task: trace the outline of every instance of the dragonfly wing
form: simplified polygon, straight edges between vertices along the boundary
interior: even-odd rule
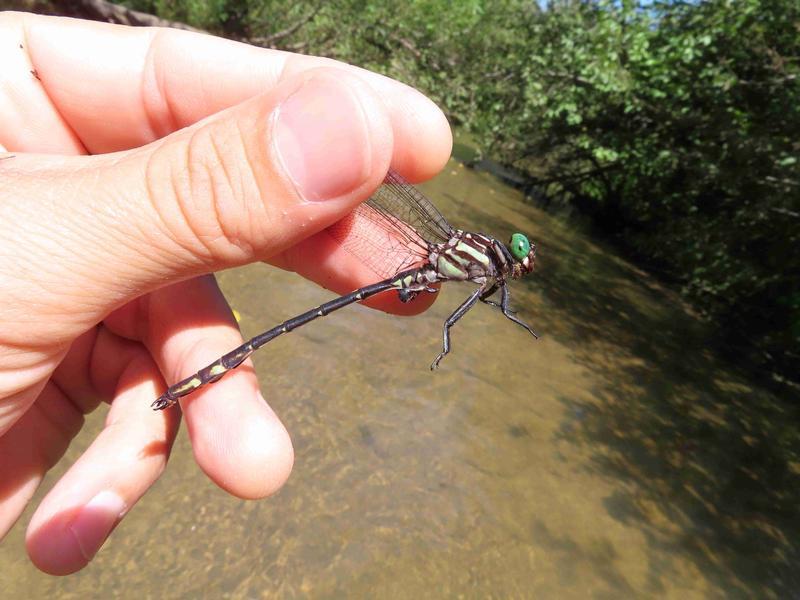
[[[389,171],[382,185],[366,203],[388,218],[398,220],[413,228],[422,238],[432,243],[446,243],[452,236],[453,230],[444,217],[426,196],[395,172]]]
[[[361,261],[381,279],[388,278],[399,272],[425,263],[428,259],[428,250],[426,242],[407,226],[402,228],[369,205],[364,203],[349,215],[328,228],[327,232],[345,249]]]
[[[429,243],[444,243],[450,239],[453,231],[443,216],[423,194],[397,174],[390,171],[383,184],[368,201],[361,205],[347,217],[328,228],[329,234],[345,248],[363,262],[382,279],[390,277],[398,272],[421,265],[429,260]]]

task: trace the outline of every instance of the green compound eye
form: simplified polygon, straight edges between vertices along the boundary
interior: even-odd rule
[[[509,249],[513,257],[520,261],[522,261],[528,254],[530,250],[530,243],[526,236],[520,233],[514,233],[511,237],[509,244]]]

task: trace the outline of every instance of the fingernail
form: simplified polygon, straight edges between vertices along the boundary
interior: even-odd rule
[[[100,548],[122,515],[125,509],[125,504],[122,498],[114,492],[104,491],[98,494],[86,504],[69,526],[70,531],[74,537],[82,555],[87,561],[91,560]]]
[[[356,94],[350,91],[344,84],[327,77],[316,77],[309,80],[279,106],[273,132],[275,146],[282,165],[304,199],[313,201],[332,199],[348,193],[362,184],[369,174],[371,157],[369,132],[364,112]]]

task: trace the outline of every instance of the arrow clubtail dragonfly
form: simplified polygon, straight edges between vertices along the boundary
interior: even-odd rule
[[[433,371],[450,351],[450,328],[480,301],[500,309],[503,315],[538,338],[537,334],[526,324],[518,318],[510,307],[510,295],[507,285],[508,280],[521,278],[533,271],[536,248],[522,233],[513,233],[507,246],[490,236],[452,228],[443,216],[423,194],[397,174],[390,171],[381,186],[370,199],[356,209],[350,217],[329,228],[329,233],[360,258],[377,274],[386,278],[323,304],[284,322],[254,337],[191,376],[173,385],[151,405],[156,410],[163,410],[173,405],[181,398],[204,386],[215,382],[242,363],[255,351],[279,336],[351,304],[388,291],[397,291],[401,302],[408,302],[421,293],[438,293],[435,284],[448,281],[467,281],[477,284],[477,288],[445,321],[443,329],[443,349],[430,366]],[[499,290],[501,295],[499,303],[489,298]]]

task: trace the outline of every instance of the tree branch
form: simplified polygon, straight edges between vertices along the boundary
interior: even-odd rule
[[[288,27],[282,30],[266,36],[253,38],[249,38],[247,41],[252,44],[264,47],[274,48],[276,42],[293,34],[310,21],[315,18],[324,4],[320,3],[307,15],[301,18]]]
[[[202,33],[206,32],[180,22],[166,20],[149,14],[133,10],[102,0],[51,0],[52,4],[57,7],[62,15],[86,18],[99,21],[134,26],[167,27]]]

